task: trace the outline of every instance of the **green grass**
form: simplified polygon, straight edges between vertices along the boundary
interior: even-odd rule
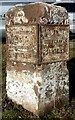
[[[0,117],[2,114],[2,120],[75,120],[75,100],[72,101],[72,105],[71,106],[69,105],[68,104],[59,109],[56,108],[55,110],[52,110],[49,114],[45,115],[40,119],[41,118],[38,118],[31,113],[26,110],[22,108],[22,106],[14,104],[11,100],[10,101],[6,94],[6,88],[5,90],[6,82],[6,45],[4,44],[0,44],[0,49],[1,53],[0,51],[0,56],[2,56],[2,58],[0,58],[0,84],[2,87],[2,112],[0,112]],[[75,57],[75,51],[73,51],[75,47],[75,44],[73,40],[71,43],[70,41],[70,58]],[[1,69],[2,66],[2,71]]]
[[[75,40],[74,39],[70,41],[70,59],[74,57],[75,57]]]

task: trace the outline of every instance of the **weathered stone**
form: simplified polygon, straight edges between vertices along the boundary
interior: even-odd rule
[[[42,44],[42,62],[45,63],[57,61],[66,60],[69,58],[69,46],[68,48],[69,44],[69,40],[68,37],[69,39],[69,33],[68,35],[69,31],[69,30],[68,26],[52,26],[46,25],[48,26],[44,25],[46,26],[41,26],[40,37]]]
[[[36,66],[36,70],[33,65],[31,72],[30,70],[30,66],[28,67],[29,69],[20,71],[16,71],[15,67],[13,65],[14,69],[11,68],[11,70],[7,70],[7,81],[6,85],[7,93],[8,97],[14,101],[16,101],[16,103],[21,105],[26,109],[32,112],[37,115],[41,114],[46,111],[49,112],[48,109],[50,110],[51,109],[51,103],[53,108],[55,105],[56,99],[58,99],[57,102],[61,97],[61,101],[63,101],[62,97],[63,99],[67,98],[68,100],[68,90],[69,92],[68,83],[68,71],[66,66],[66,62],[58,62],[54,63],[50,63],[45,65],[44,64],[41,66]],[[49,108],[50,106],[50,109]]]
[[[38,2],[40,3],[35,3],[24,6],[20,6],[19,8],[19,6],[11,8],[7,13],[6,18],[6,24],[7,26],[16,25],[21,24],[19,25],[28,24],[26,23],[31,24],[57,24],[68,25],[69,23],[67,10],[66,12],[65,8],[57,6],[44,3],[42,3]]]
[[[8,97],[18,104],[22,105],[24,108],[32,112],[36,115],[38,116],[44,114],[42,113],[48,112],[59,104],[59,102],[64,100],[64,104],[68,99],[69,92],[68,81],[69,83],[68,78],[69,78],[68,73],[66,62],[69,58],[69,27],[68,16],[67,12],[64,8],[52,5],[50,5],[43,3],[36,3],[28,5],[11,8],[7,13],[6,16],[6,24],[7,44],[7,72],[6,85],[7,93]]]
[[[24,62],[34,63],[34,64],[38,63],[38,61],[43,63],[47,63],[56,61],[67,60],[69,57],[69,41],[68,43],[69,39],[69,35],[68,33],[69,31],[68,26],[60,26],[40,25],[40,30],[37,25],[27,25],[25,26],[16,26],[8,27],[7,30],[8,46],[8,59],[10,60]],[[37,32],[39,29],[39,38],[38,37],[38,32]],[[39,40],[38,42],[38,38]]]

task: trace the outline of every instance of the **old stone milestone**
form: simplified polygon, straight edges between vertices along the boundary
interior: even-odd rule
[[[6,72],[7,70],[6,84],[6,88],[8,97],[14,102],[21,105],[26,109],[38,116],[45,114],[43,113],[48,113],[52,109],[63,103],[63,104],[68,101],[69,89],[68,82],[69,84],[69,78],[66,61],[69,59],[69,23],[68,14],[65,8],[58,6],[48,4],[44,3],[32,3],[34,4],[30,4],[22,6],[17,6],[10,9],[9,10],[6,14],[6,26],[7,56],[7,67]]]

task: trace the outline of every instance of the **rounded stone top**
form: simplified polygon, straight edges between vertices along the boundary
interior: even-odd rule
[[[69,25],[68,13],[67,13],[66,9],[60,6],[58,6],[50,4],[39,2],[35,3],[33,3],[21,6],[16,6],[11,8],[11,10],[10,8],[6,14],[6,25],[8,26],[20,24],[22,25],[23,24],[51,24],[60,25],[58,24],[65,25]]]

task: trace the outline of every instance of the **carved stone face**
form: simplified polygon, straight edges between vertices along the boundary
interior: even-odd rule
[[[19,23],[20,24],[24,23],[28,23],[28,20],[25,16],[25,14],[23,10],[19,10],[14,17],[14,23]]]
[[[68,89],[68,72],[67,68],[66,61],[69,57],[69,29],[68,18],[66,17],[62,17],[62,21],[59,13],[63,13],[64,15],[65,10],[60,7],[53,6],[42,3],[36,3],[31,5],[20,7],[16,7],[11,10],[7,13],[6,20],[6,24],[7,44],[7,73],[6,84],[7,94],[9,98],[16,102],[16,103],[21,105],[26,109],[32,112],[36,115],[39,116],[39,114],[47,112],[52,108],[56,106],[56,102],[59,101],[59,97],[63,102],[63,97],[66,101],[67,100],[66,96],[68,97],[69,90]],[[67,21],[68,22],[63,22],[63,21]]]

